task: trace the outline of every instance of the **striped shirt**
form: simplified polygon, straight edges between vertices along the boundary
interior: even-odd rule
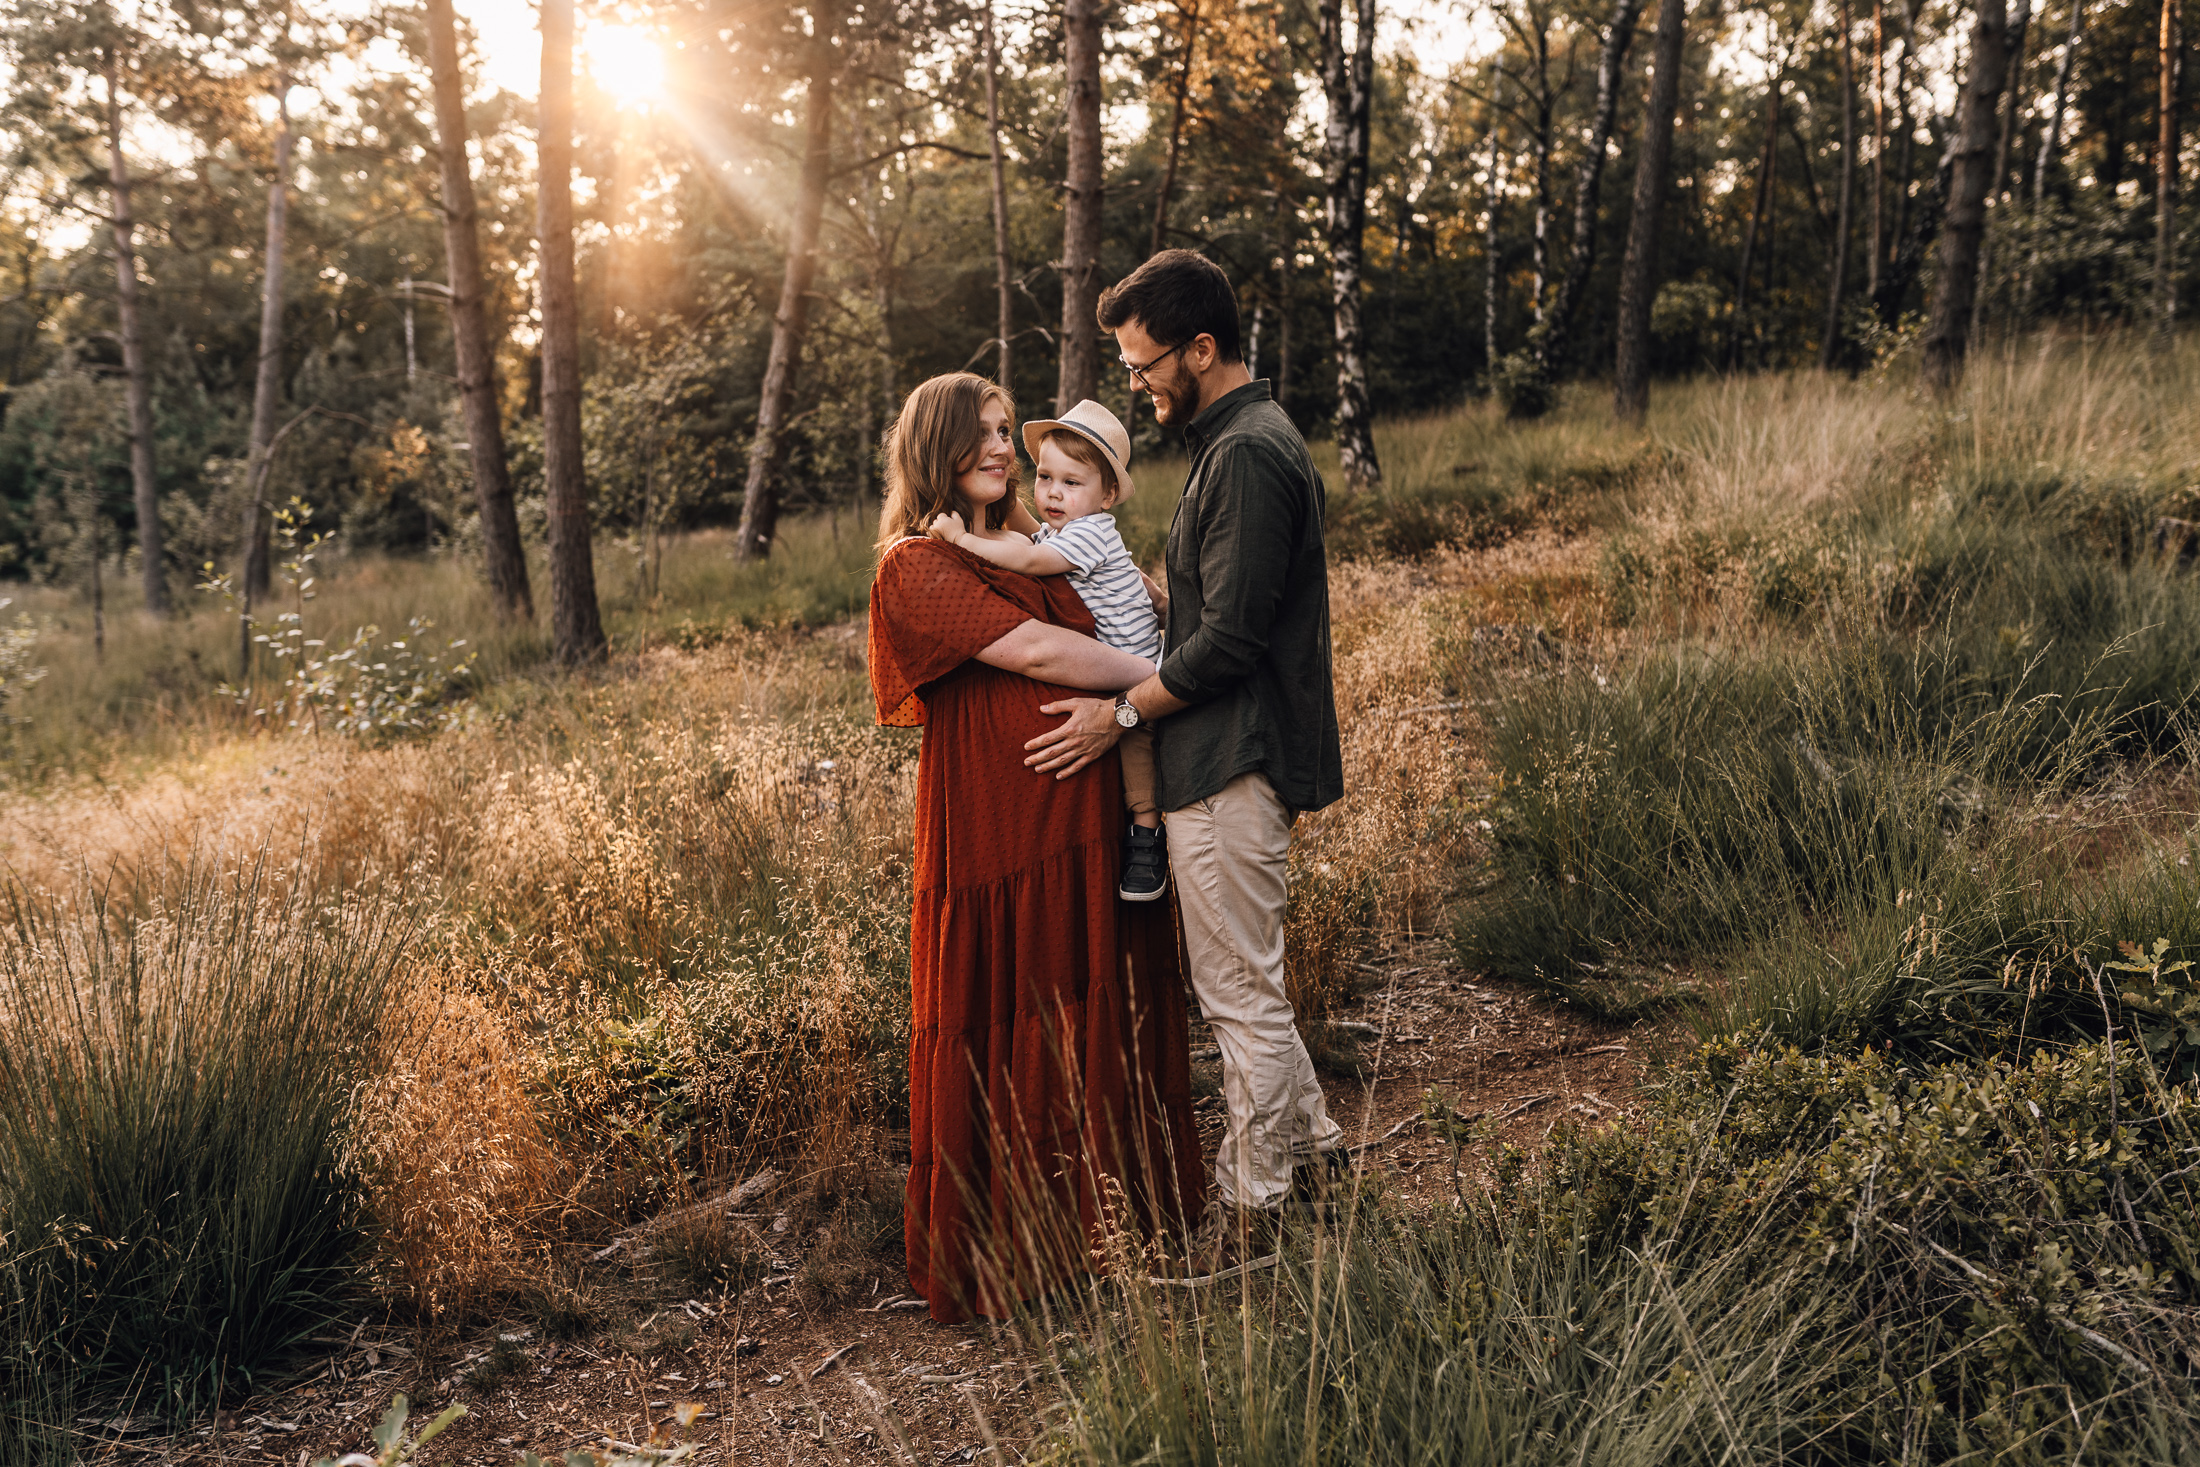
[[[1068,577],[1096,621],[1098,639],[1105,645],[1158,662],[1162,644],[1160,624],[1143,581],[1110,514],[1102,512],[1072,520],[1058,529],[1043,526],[1033,537],[1034,542],[1050,546],[1072,565]]]

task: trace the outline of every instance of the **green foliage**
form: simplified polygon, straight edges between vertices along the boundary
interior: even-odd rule
[[[374,1454],[352,1453],[339,1458],[320,1458],[313,1467],[399,1467],[416,1460],[417,1452],[467,1412],[463,1403],[453,1403],[409,1439],[404,1433],[410,1419],[410,1402],[403,1393],[398,1393],[371,1434],[376,1450]]]
[[[378,1063],[380,1017],[402,933],[392,917],[362,898],[336,902],[250,874],[227,879],[186,870],[161,887],[136,892],[93,883],[57,896],[12,890],[0,934],[0,1178],[0,1283],[6,1290],[0,1351],[16,1366],[99,1391],[133,1390],[171,1410],[199,1406],[255,1379],[354,1296],[362,1237],[356,1183],[344,1155],[351,1083]]]
[[[1543,365],[1539,355],[1531,346],[1504,356],[1490,370],[1490,382],[1493,393],[1510,418],[1524,420],[1540,418],[1550,412],[1557,402],[1558,386]]]
[[[1674,279],[1661,285],[1652,303],[1649,327],[1670,369],[1699,370],[1714,365],[1729,310],[1729,292],[1720,286],[1701,281]]]
[[[40,631],[27,615],[19,613],[10,624],[0,625],[0,715],[4,715],[8,705],[24,691],[45,676],[47,670],[32,663]],[[12,598],[0,598],[0,612],[12,603]]]
[[[326,637],[308,637],[305,606],[317,597],[314,566],[329,535],[311,529],[312,506],[295,497],[273,513],[274,535],[283,554],[279,577],[291,593],[292,609],[278,613],[272,623],[245,617],[243,631],[281,673],[270,690],[224,685],[219,691],[255,719],[319,733],[323,727],[373,743],[454,727],[458,717],[449,707],[470,677],[477,654],[445,661],[466,644],[463,638],[437,649],[424,640],[433,623],[417,615],[409,619],[407,636],[383,644],[379,626],[357,627],[349,643],[330,653]],[[202,587],[235,604],[238,598],[230,576],[215,576],[211,561]]]
[[[2137,1051],[2093,1046],[2064,1055],[1907,1069],[1872,1051],[1844,1059],[1728,1041],[1704,1047],[1654,1092],[1639,1127],[1561,1134],[1544,1168],[1501,1158],[1497,1186],[1432,1219],[1377,1206],[1337,1230],[1298,1237],[1282,1269],[1242,1293],[1175,1301],[1134,1278],[1113,1303],[1095,1298],[1098,1353],[1064,1366],[1072,1401],[1040,1460],[1059,1463],[1338,1461],[1370,1464],[1794,1462],[2171,1462],[2192,1460],[2200,1403],[2189,1373],[2200,1281],[2189,1164],[2200,1107],[2188,1087],[2164,1087]]]
[[[1880,640],[1863,640],[1783,658],[1723,658],[1686,646],[1607,672],[1576,667],[1514,682],[1490,717],[1490,754],[1503,779],[1489,811],[1505,888],[1464,915],[1459,936],[1466,959],[1579,996],[1584,975],[1613,957],[1715,951],[1800,918],[1927,887],[1946,866],[1975,860],[1967,846],[1950,838],[1997,780],[2031,774],[2049,778],[2093,753],[2098,725],[2019,683],[2007,698],[1978,687],[1954,655]]]

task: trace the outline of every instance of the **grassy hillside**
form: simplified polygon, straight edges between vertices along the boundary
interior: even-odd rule
[[[1619,1131],[1557,1129],[1544,1156],[1507,1155],[1432,1095],[1427,1116],[1473,1177],[1435,1217],[1381,1195],[1247,1287],[1171,1299],[1127,1286],[1074,1306],[1081,1344],[1057,1360],[1066,1407],[1043,1450],[1064,1461],[2172,1460],[2192,1438],[2200,1246],[2190,1227],[2191,1087],[2200,1064],[2189,696],[2200,680],[2200,580],[2156,547],[2157,521],[2200,512],[2200,350],[2049,339],[1980,358],[1960,401],[1925,401],[1901,378],[1750,377],[1670,388],[1643,432],[1616,430],[1593,387],[1528,427],[1481,406],[1381,427],[1385,491],[1330,500],[1335,630],[1349,797],[1295,831],[1289,967],[1302,1018],[1338,1064],[1351,1046],[1325,1028],[1373,935],[1450,933],[1461,964],[1678,1037],[1644,1118]],[[415,562],[319,551],[294,641],[363,651],[301,694],[268,654],[236,690],[237,620],[214,594],[161,627],[110,604],[102,656],[74,590],[23,592],[44,677],[8,703],[0,840],[14,905],[1,933],[0,1080],[22,1125],[0,1132],[10,1438],[30,1452],[71,1391],[147,1390],[182,1412],[282,1372],[303,1325],[235,1338],[141,1327],[167,1307],[218,1322],[243,1262],[296,1284],[255,1310],[278,1322],[369,1299],[434,1333],[554,1301],[576,1249],[768,1163],[797,1178],[791,1212],[820,1239],[800,1287],[830,1301],[848,1250],[871,1247],[904,1100],[911,735],[871,726],[861,654],[870,531],[844,517],[790,525],[770,563],[735,567],[719,534],[598,550],[614,656],[601,673],[556,675],[534,630],[498,624],[460,553]],[[1142,557],[1157,555],[1183,464],[1148,463],[1125,528]],[[761,1259],[722,1239],[667,1262],[734,1290]],[[181,1149],[222,1163],[145,1203]],[[300,1011],[342,1023],[351,1066],[331,1082],[331,1039]],[[305,1115],[274,1159],[264,1117]],[[112,1104],[75,1105],[92,1072]]]

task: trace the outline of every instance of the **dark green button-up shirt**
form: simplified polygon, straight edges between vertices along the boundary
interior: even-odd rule
[[[1241,773],[1260,771],[1286,805],[1301,812],[1327,806],[1342,794],[1341,750],[1334,704],[1324,532],[1325,489],[1300,435],[1273,400],[1267,381],[1254,381],[1206,406],[1185,429],[1192,460],[1187,484],[1173,517],[1165,553],[1171,613],[1159,677],[1170,693],[1194,705],[1156,722],[1157,802],[1165,812],[1213,795]]]

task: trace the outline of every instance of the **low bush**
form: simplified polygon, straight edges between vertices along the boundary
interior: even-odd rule
[[[2054,698],[1994,698],[1968,685],[1959,665],[1883,642],[1866,641],[1785,659],[1722,656],[1685,646],[1608,673],[1576,666],[1508,681],[1485,723],[1499,785],[1488,811],[1502,887],[1464,912],[1457,934],[1466,961],[1587,999],[1582,977],[1615,958],[1635,960],[1717,952],[1810,915],[1926,887],[1945,863],[1973,861],[1969,828],[1999,784],[2031,774],[2049,783],[2068,774],[2057,765],[2030,772],[2030,759],[2083,760],[2098,738],[2091,720],[2072,721]]]
[[[2189,1169],[2200,1097],[2162,1083],[2137,1050],[2094,1045],[2062,1055],[1906,1069],[1878,1053],[1815,1057],[1728,1041],[1702,1049],[1653,1094],[1641,1128],[1562,1134],[1541,1168],[1511,1152],[1493,1189],[1434,1219],[1379,1205],[1337,1231],[1298,1236],[1280,1268],[1238,1291],[1185,1297],[1136,1279],[1092,1298],[1099,1349],[1062,1366],[1071,1399],[1040,1459],[1051,1462],[1652,1463],[2181,1462],[2200,1440],[2200,1236]]]
[[[12,890],[0,920],[0,1276],[8,1290],[0,1348],[12,1366],[103,1393],[124,1390],[179,1411],[247,1386],[357,1295],[365,1232],[359,1177],[345,1155],[354,1084],[375,1074],[383,1013],[405,929],[391,911],[360,898],[329,902],[303,886],[282,887],[253,873],[228,878],[185,872],[160,889],[125,892],[88,883],[59,896]]]

